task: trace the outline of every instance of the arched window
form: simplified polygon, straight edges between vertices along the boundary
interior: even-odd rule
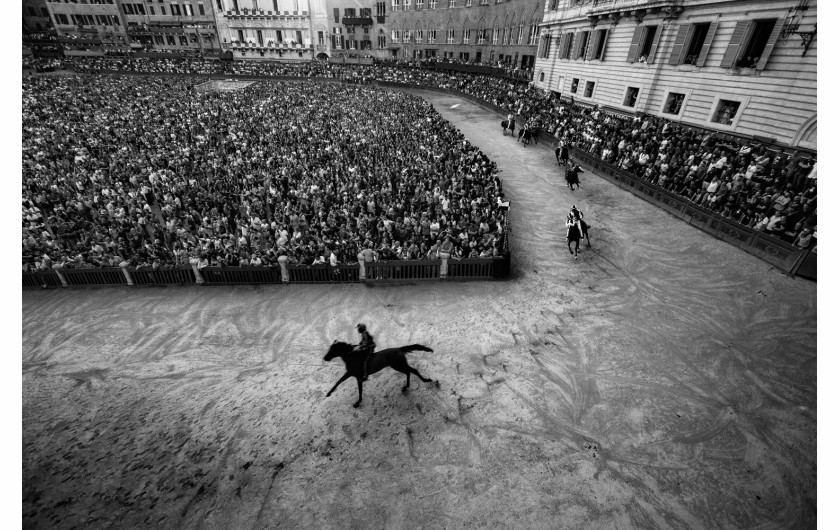
[[[543,82],[544,80],[544,72],[540,72],[539,77],[539,82]]]

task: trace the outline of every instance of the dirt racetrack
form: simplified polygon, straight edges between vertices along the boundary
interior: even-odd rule
[[[788,277],[764,262],[711,237],[586,171],[580,191],[565,188],[548,145],[522,147],[500,131],[499,117],[456,97],[426,94],[439,111],[500,164],[505,190],[512,203],[513,274],[510,281],[389,286],[337,285],[72,289],[23,292],[23,522],[25,528],[431,528],[812,528],[816,526],[817,464],[817,284]],[[355,410],[356,384],[348,380],[328,399],[324,394],[344,372],[342,362],[321,360],[332,340],[357,341],[355,323],[366,322],[381,348],[422,342],[436,351],[409,354],[409,361],[441,388],[413,379],[409,394],[399,393],[405,377],[388,369],[370,377],[361,408]],[[574,262],[565,247],[562,217],[576,203],[592,226],[592,245]]]

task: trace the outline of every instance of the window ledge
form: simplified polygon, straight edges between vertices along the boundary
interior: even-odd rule
[[[754,68],[742,68],[736,67],[727,70],[727,75],[736,76],[747,76],[760,77],[762,70],[758,70]]]

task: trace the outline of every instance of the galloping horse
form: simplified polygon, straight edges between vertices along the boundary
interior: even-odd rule
[[[578,259],[579,243],[581,239],[581,233],[576,223],[567,222],[567,226],[568,228],[566,237],[569,250],[576,260]],[[575,244],[575,248],[573,252],[571,245],[573,241]]]
[[[409,388],[410,378],[412,373],[419,377],[423,382],[432,382],[432,380],[424,377],[414,368],[409,366],[405,354],[414,351],[434,352],[431,348],[418,344],[414,344],[395,348],[389,348],[373,353],[368,360],[367,373],[371,375],[389,366],[399,372],[406,374],[407,378],[406,383],[402,390],[404,394]],[[329,391],[325,396],[329,397],[339,385],[352,376],[357,379],[359,398],[353,406],[357,409],[362,401],[363,389],[364,365],[365,359],[364,355],[354,349],[354,345],[343,342],[334,341],[324,358],[326,362],[340,356],[346,366],[346,372]],[[439,388],[439,383],[435,380],[435,385]]]
[[[518,143],[521,139],[523,142],[523,147],[531,143],[533,139],[535,146],[538,142],[538,135],[536,131],[532,131],[526,128],[522,128],[519,133],[517,141]]]
[[[508,130],[510,131],[512,136],[514,135],[515,125],[515,119],[510,119],[512,120],[505,120],[501,122],[501,125],[503,129],[503,135],[505,135],[505,137]]]
[[[567,166],[565,173],[565,178],[568,186],[573,192],[575,188],[572,186],[576,184],[579,189],[580,187],[579,173],[583,171],[582,170],[579,165],[575,165],[573,161],[571,166]]]

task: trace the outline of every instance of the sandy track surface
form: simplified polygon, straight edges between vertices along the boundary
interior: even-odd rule
[[[816,283],[787,277],[761,261],[701,232],[586,171],[579,192],[566,189],[548,146],[522,146],[500,132],[500,118],[456,97],[427,95],[439,111],[499,163],[512,210],[513,277],[508,281],[390,286],[316,285],[26,291],[23,296],[23,519],[25,528],[768,528],[803,528],[816,526]],[[381,348],[422,342],[436,351],[409,354],[409,362],[441,387],[413,379],[409,394],[399,393],[405,377],[388,369],[370,377],[361,409],[354,409],[356,382],[346,381],[329,399],[324,394],[344,372],[342,362],[321,360],[332,340],[356,341],[354,324],[366,322]],[[574,262],[565,247],[562,217],[576,203],[592,226],[593,245]]]

